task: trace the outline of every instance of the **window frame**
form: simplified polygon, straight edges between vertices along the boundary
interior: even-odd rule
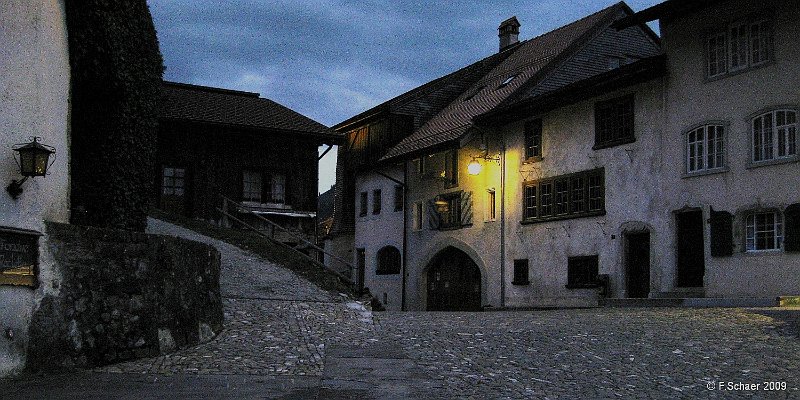
[[[636,142],[636,97],[634,93],[628,94],[597,102],[594,104],[595,140],[592,150],[597,150],[616,147],[622,145]],[[604,138],[604,121],[609,119],[616,121],[619,125],[608,131],[625,131],[629,129],[629,133],[623,132],[622,136],[614,133],[612,138]],[[629,113],[620,113],[619,107],[629,107],[630,107]],[[603,114],[603,112],[611,112],[612,114],[610,118]]]
[[[536,118],[524,122],[523,129],[524,155],[524,162],[528,163],[533,162],[538,162],[543,160],[543,122],[542,118]]]
[[[728,151],[730,124],[728,121],[716,120],[709,120],[692,126],[682,132],[683,154],[683,164],[682,177],[688,177],[706,175],[729,171],[729,160]],[[722,129],[722,148],[721,153],[722,161],[722,165],[712,168],[708,168],[708,157],[709,143],[708,132],[710,127],[718,127]],[[701,169],[690,170],[691,161],[690,160],[690,148],[691,144],[689,141],[690,135],[703,128],[703,154],[701,155],[704,167]]]
[[[241,172],[241,179],[242,184],[241,197],[243,203],[264,204],[264,174],[254,169],[243,169]],[[248,191],[248,186],[254,185],[256,181],[247,181],[248,175],[258,178],[258,189],[256,190],[250,188]],[[255,198],[251,195],[255,193]]]
[[[417,202],[413,203],[412,220],[412,231],[421,231],[423,228],[423,223],[424,209],[423,202]]]
[[[523,182],[522,198],[523,218],[521,224],[530,224],[551,221],[601,216],[606,214],[605,168],[600,168]],[[592,186],[593,179],[600,179],[599,197],[592,197],[592,188],[598,186]],[[583,207],[579,210],[574,207],[576,191],[581,193],[580,203]],[[564,182],[567,191],[558,191],[558,182]],[[582,187],[578,190],[572,184],[576,181],[580,181]],[[600,207],[592,208],[593,201],[597,201],[601,202]],[[545,193],[545,187],[549,188],[549,194]],[[536,215],[531,215],[532,209]],[[547,208],[551,212],[546,212]]]
[[[454,192],[439,195],[443,199],[449,203],[448,209],[447,213],[439,213],[439,231],[448,230],[455,230],[463,227],[461,221],[462,219],[461,200],[463,193],[462,191],[458,191]],[[448,216],[450,220],[446,222],[444,216]]]
[[[703,38],[704,64],[704,77],[707,82],[713,81],[766,66],[775,61],[775,46],[774,42],[776,25],[777,20],[771,11],[766,13],[755,14],[732,20],[715,28],[707,30]],[[723,46],[718,46],[716,51],[712,51],[711,40],[724,41]],[[717,73],[712,73],[712,53],[717,57],[715,66],[719,68]],[[737,57],[737,64],[734,64],[734,56],[741,53],[740,47],[744,47],[745,57]],[[737,29],[737,37],[740,37],[740,43],[734,43],[733,34],[735,29]],[[754,29],[758,25],[759,37],[754,37]],[[738,28],[745,28],[743,39]],[[755,60],[755,51],[759,52],[759,59]],[[758,50],[754,45],[754,40],[758,40]],[[720,69],[719,59],[725,60]],[[718,49],[722,49],[723,54],[720,56]],[[770,29],[762,29],[766,26]]]
[[[405,195],[405,191],[403,185],[395,185],[394,188],[394,200],[393,198],[394,207],[393,211],[396,212],[402,211],[404,208],[405,198],[404,200]]]
[[[497,205],[496,196],[496,191],[494,188],[486,189],[486,194],[485,215],[484,222],[495,222],[497,217],[497,210],[496,203]]]
[[[186,195],[186,173],[187,169],[185,167],[181,167],[162,165],[161,172],[161,178],[160,196],[171,196],[182,197]],[[171,170],[172,174],[168,176],[167,174],[167,170]],[[172,182],[169,186],[167,183],[168,179]],[[181,171],[180,177],[176,172]],[[168,188],[172,192],[167,193]],[[180,194],[176,193],[180,189]],[[177,183],[180,182],[180,185]]]
[[[800,160],[800,151],[798,151],[798,136],[800,136],[800,121],[797,120],[800,115],[800,107],[788,105],[790,106],[783,105],[760,110],[747,118],[749,134],[749,154],[748,167],[756,167],[764,165],[770,165],[796,161]],[[771,121],[770,134],[772,158],[764,158],[760,160],[756,160],[756,134],[755,123],[757,118],[762,118],[767,115],[770,115]],[[789,148],[785,149],[788,155],[779,156],[780,146],[778,131],[781,127],[794,127],[794,154],[788,154]],[[789,124],[777,125],[777,117],[780,112],[790,112],[794,114],[794,121],[793,126]],[[789,146],[789,141],[787,136],[786,145]]]
[[[749,254],[770,253],[782,252],[784,249],[785,230],[783,213],[777,209],[760,209],[756,210],[751,210],[745,213],[743,217],[743,222],[744,232],[743,236],[744,240],[744,252]],[[773,247],[769,248],[758,248],[759,232],[765,233],[770,231],[757,231],[758,223],[755,218],[760,215],[772,215],[774,219],[772,221]],[[751,240],[751,226],[752,228],[752,249],[750,244]],[[751,216],[753,219],[753,224],[750,223]]]

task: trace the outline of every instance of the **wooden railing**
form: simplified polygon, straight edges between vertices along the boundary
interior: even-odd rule
[[[273,243],[292,251],[316,265],[321,267],[332,273],[351,286],[354,284],[351,277],[355,268],[351,263],[331,253],[311,242],[301,235],[286,228],[244,206],[238,202],[220,194],[218,195],[222,200],[222,207],[216,209],[222,215],[222,225],[229,226],[231,220],[254,232]],[[300,250],[299,246],[292,246],[276,239],[274,234],[276,230],[304,245],[324,254],[342,264],[348,268],[349,276],[346,276],[340,272],[328,267],[324,263]],[[239,218],[240,213],[250,214],[270,226],[269,233],[255,227]],[[232,205],[235,210],[230,210]]]

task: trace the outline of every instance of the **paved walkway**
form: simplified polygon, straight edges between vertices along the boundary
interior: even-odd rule
[[[151,221],[149,230],[210,243],[221,250],[226,329],[213,341],[165,356],[119,364],[80,373],[26,377],[10,381],[0,381],[0,399],[73,399],[100,398],[141,399],[185,398],[378,399],[432,398],[521,399],[586,399],[800,398],[800,309],[607,309],[466,313],[385,312],[373,314],[359,304],[334,293],[328,293],[291,272],[238,248],[159,221]],[[765,390],[771,381],[781,390]]]

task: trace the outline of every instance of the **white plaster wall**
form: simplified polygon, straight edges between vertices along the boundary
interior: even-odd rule
[[[408,220],[408,252],[407,301],[409,310],[426,310],[427,285],[427,267],[432,258],[440,251],[451,246],[463,251],[477,264],[481,271],[481,294],[483,306],[501,307],[500,264],[500,166],[493,162],[482,162],[483,168],[479,175],[473,176],[468,174],[467,167],[473,156],[481,154],[479,134],[474,139],[458,150],[458,185],[454,187],[446,187],[445,183],[438,179],[422,177],[418,174],[413,162],[409,162],[409,174],[408,178],[409,192],[409,214],[413,203],[422,202],[423,207],[422,230],[414,230],[412,226],[413,219],[410,213]],[[440,194],[459,191],[472,192],[473,204],[473,225],[454,230],[442,231],[431,230],[428,225],[427,210],[429,200]],[[497,221],[486,221],[484,217],[488,189],[495,189],[497,200]],[[488,154],[494,156],[500,153],[500,142],[496,139],[489,139]]]
[[[599,273],[610,274],[611,297],[626,297],[623,230],[631,225],[649,228],[651,236],[651,293],[659,290],[659,270],[669,249],[664,246],[661,236],[666,224],[659,193],[660,160],[659,147],[662,134],[661,117],[662,100],[661,79],[594,98],[541,115],[533,116],[543,118],[543,161],[523,165],[523,120],[503,127],[507,145],[507,216],[508,226],[506,267],[507,285],[507,305],[511,307],[534,306],[574,306],[597,305],[597,289],[566,289],[568,257],[599,255]],[[523,182],[589,170],[605,167],[606,215],[528,224],[522,224]],[[592,150],[595,140],[594,106],[596,102],[633,93],[635,97],[635,130],[636,142],[606,149]],[[529,259],[529,286],[511,286],[514,259]]]
[[[687,207],[702,207],[705,219],[709,219],[709,207],[734,213],[735,252],[732,257],[710,258],[709,225],[705,228],[706,297],[765,297],[800,294],[800,255],[782,252],[751,254],[744,253],[744,235],[743,218],[746,211],[761,207],[774,207],[783,210],[789,204],[800,202],[800,163],[794,163],[748,168],[750,153],[750,132],[749,117],[761,110],[780,105],[800,106],[800,10],[795,2],[767,0],[758,2],[742,1],[726,2],[709,10],[662,24],[663,41],[669,61],[664,152],[665,183],[663,194],[668,212]],[[775,45],[775,61],[767,66],[712,81],[705,81],[704,35],[708,31],[754,13],[766,12],[774,17]],[[730,127],[726,140],[726,160],[729,171],[712,175],[683,178],[685,153],[684,132],[693,126],[711,120],[728,121]],[[665,261],[662,285],[668,287],[674,284],[676,267],[674,255],[670,254]],[[675,220],[671,216],[665,238],[667,246],[675,246]]]
[[[387,301],[383,304],[389,310],[400,310],[402,302],[401,294],[402,290],[402,274],[376,275],[377,261],[377,251],[386,246],[392,246],[400,251],[402,263],[403,241],[403,210],[394,211],[394,197],[396,182],[374,172],[366,172],[358,175],[356,181],[355,249],[363,248],[365,252],[365,286],[369,289],[373,296],[383,303],[385,294]],[[403,169],[399,167],[387,167],[378,171],[399,181],[403,182]],[[382,202],[380,214],[373,214],[373,191],[380,189]],[[368,211],[366,216],[360,216],[360,192],[368,192]],[[354,259],[354,266],[358,261]],[[358,256],[354,253],[354,258]]]
[[[69,218],[69,137],[69,69],[66,27],[63,0],[5,0],[0,3],[0,119],[0,183],[3,189],[0,193],[0,226],[33,230],[44,233],[44,221],[68,222]],[[46,245],[47,236],[40,238],[40,287],[35,290],[25,287],[0,286],[0,377],[23,368],[28,325],[32,311],[47,292],[57,290],[57,278],[53,274],[53,262]],[[28,180],[24,185],[24,193],[15,201],[4,189],[12,179],[20,179],[11,148],[16,144],[29,142],[32,135],[42,137],[41,142],[56,147],[57,157],[48,176]]]

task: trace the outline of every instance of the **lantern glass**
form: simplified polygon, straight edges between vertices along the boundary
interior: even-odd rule
[[[434,204],[438,213],[445,213],[449,212],[449,202],[443,199],[439,199],[434,202]]]
[[[480,174],[481,170],[482,170],[482,166],[478,160],[474,159],[473,159],[471,163],[469,164],[467,169],[469,174],[474,176]]]
[[[35,156],[35,168],[33,172],[33,176],[45,176],[47,170],[50,153],[46,152],[39,151]]]
[[[20,171],[21,175],[26,176],[34,176],[35,162],[35,155],[33,151],[20,151]]]

